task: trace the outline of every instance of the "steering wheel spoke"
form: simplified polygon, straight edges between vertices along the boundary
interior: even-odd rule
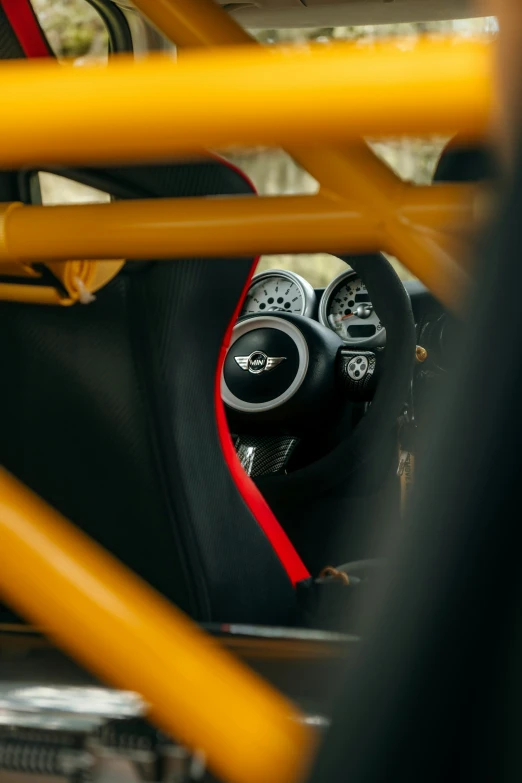
[[[376,389],[383,351],[376,351],[341,347],[338,353],[336,364],[336,371],[337,379],[343,394],[350,400],[354,402],[364,402],[372,400]]]

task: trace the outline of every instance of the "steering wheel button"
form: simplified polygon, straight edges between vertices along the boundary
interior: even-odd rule
[[[368,371],[369,367],[369,362],[367,356],[359,356],[351,359],[348,365],[348,376],[353,380],[360,380],[365,377]]]

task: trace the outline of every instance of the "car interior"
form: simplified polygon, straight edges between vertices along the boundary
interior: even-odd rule
[[[399,641],[388,646],[389,661],[379,669],[376,651],[362,657],[359,648],[368,628],[367,606],[388,576],[389,544],[411,524],[418,480],[431,470],[436,439],[434,400],[447,399],[466,333],[467,305],[451,310],[420,279],[402,281],[389,254],[337,252],[346,268],[319,289],[298,273],[277,267],[257,271],[259,257],[144,257],[104,261],[107,276],[92,286],[79,261],[34,263],[22,268],[2,259],[3,228],[0,222],[0,340],[4,383],[0,384],[0,405],[5,414],[0,441],[0,462],[9,473],[296,702],[321,732],[334,725],[309,780],[382,780],[388,763],[397,780],[420,779],[413,750],[409,763],[393,764],[392,742],[408,757],[398,734],[406,738],[412,723],[390,717],[400,699],[419,700],[422,664],[403,660]],[[226,156],[213,151],[195,159],[138,164],[26,167],[0,171],[0,201],[33,207],[43,206],[42,174],[51,174],[102,192],[110,203],[136,202],[137,218],[145,200],[257,197],[254,183]],[[0,783],[5,769],[35,777],[27,760],[4,765],[3,730],[17,710],[33,715],[16,742],[41,748],[36,732],[50,728],[35,722],[34,693],[29,708],[9,695],[11,682],[93,689],[101,683],[51,642],[8,600],[0,606],[0,628],[9,654],[0,654]],[[248,29],[376,24],[468,18],[479,12],[467,2],[451,0],[261,0],[233,3],[218,0],[222,10]],[[155,768],[132,756],[134,780],[225,780],[215,771],[198,773],[198,758],[143,721],[143,705],[120,702],[96,729],[98,746],[152,753]],[[432,185],[480,183],[495,192],[500,173],[489,143],[456,136],[445,142]],[[168,49],[171,45],[129,0],[92,0],[107,27],[111,55]],[[0,2],[0,59],[54,57],[53,50],[29,2]],[[421,559],[413,560],[414,543],[389,591],[401,596]],[[439,616],[434,608],[432,639],[421,620],[410,635],[422,645],[435,644]],[[358,703],[357,727],[347,741],[342,715],[348,703]],[[346,661],[361,677],[353,677],[335,711],[331,701],[344,686]],[[58,708],[61,716],[81,711],[73,700],[88,698],[78,691]],[[381,742],[381,761],[367,764],[369,737]],[[467,252],[480,258],[484,252],[476,238]],[[426,673],[425,699],[437,701]],[[376,615],[388,631],[394,613]],[[437,577],[451,583],[450,563]],[[102,769],[101,779],[114,779],[114,769]],[[397,687],[388,687],[396,662]],[[419,742],[426,759],[433,745]],[[441,641],[441,665],[450,667]],[[421,779],[442,771],[437,763]],[[436,507],[440,496],[424,493]],[[446,716],[446,704],[432,715]]]
[[[2,464],[177,605],[201,622],[242,622],[277,625],[330,624],[309,614],[307,594],[325,569],[353,563],[355,585],[383,552],[383,535],[371,525],[381,506],[387,506],[390,531],[401,521],[401,501],[412,471],[400,461],[423,440],[422,393],[445,375],[452,334],[458,323],[418,280],[403,284],[385,256],[341,256],[347,268],[323,290],[314,290],[304,278],[281,269],[255,274],[256,259],[179,260],[169,265],[145,259],[121,270],[88,307],[46,307],[13,302],[0,303],[4,327],[4,367],[19,382],[3,387],[2,402],[11,413],[3,443]],[[62,177],[91,186],[117,200],[255,193],[251,182],[223,158],[186,164],[58,171]],[[435,175],[436,181],[475,181],[484,177],[481,152],[451,143],[443,153]],[[2,173],[2,200],[41,204],[37,171]],[[42,277],[15,281],[28,286],[63,285],[48,267]],[[229,345],[221,371],[217,369],[225,340]]]

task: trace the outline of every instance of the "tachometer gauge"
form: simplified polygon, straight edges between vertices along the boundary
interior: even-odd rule
[[[315,303],[315,294],[311,285],[303,278],[296,274],[283,270],[269,270],[255,276],[247,293],[240,316],[281,311],[306,316],[312,316]]]
[[[339,335],[344,342],[350,345],[373,347],[385,345],[385,330],[374,308],[365,285],[360,277],[352,269],[336,277],[325,290],[319,306],[319,319],[322,324],[329,327]]]

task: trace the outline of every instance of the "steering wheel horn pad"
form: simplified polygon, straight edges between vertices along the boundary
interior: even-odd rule
[[[279,420],[283,417],[302,418],[312,415],[318,404],[328,404],[337,394],[335,379],[335,365],[337,355],[342,343],[339,337],[312,319],[298,315],[280,312],[268,315],[252,316],[241,319],[234,328],[231,343],[224,365],[221,384],[222,397],[226,405],[237,414],[256,414],[256,419],[260,415],[266,419]]]
[[[226,357],[223,374],[225,400],[233,409],[245,411],[267,410],[282,404],[293,395],[304,378],[308,362],[308,346],[300,344],[302,338],[295,328],[273,323],[263,326],[262,322],[269,319],[253,319],[248,325],[249,331],[237,330],[243,332],[237,336]]]

